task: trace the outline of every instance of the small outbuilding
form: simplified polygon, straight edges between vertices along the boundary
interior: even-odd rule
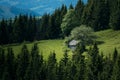
[[[68,43],[68,47],[73,50],[75,50],[77,45],[77,44],[80,42],[76,40],[72,40]]]

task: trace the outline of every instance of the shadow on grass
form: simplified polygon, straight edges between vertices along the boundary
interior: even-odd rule
[[[99,45],[106,43],[103,41],[97,41],[95,42]]]

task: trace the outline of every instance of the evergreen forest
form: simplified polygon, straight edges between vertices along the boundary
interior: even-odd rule
[[[55,9],[55,10],[52,14],[46,13],[40,17],[37,17],[33,15],[29,15],[27,14],[25,15],[21,14],[13,19],[14,18],[0,20],[0,80],[120,80],[120,55],[118,51],[119,46],[115,47],[114,46],[114,51],[110,53],[111,54],[105,56],[103,52],[99,51],[98,45],[100,45],[105,42],[103,42],[97,41],[97,36],[90,35],[93,33],[96,33],[100,31],[109,30],[116,31],[120,31],[120,0],[88,0],[86,4],[82,0],[78,0],[77,4],[74,6],[71,4],[68,8],[67,6],[63,4],[60,8]],[[42,40],[64,40],[65,43],[63,43],[67,48],[64,49],[63,54],[64,52],[63,56],[59,61],[56,57],[56,53],[57,54],[55,51],[51,51],[50,54],[47,59],[43,58],[46,57],[42,55],[47,53],[42,53],[39,49],[38,43],[35,43],[35,41],[40,41]],[[81,42],[77,44],[75,49],[71,50],[72,54],[70,58],[69,54],[68,45],[70,40],[73,40],[71,39],[75,39],[77,40],[81,39]],[[19,53],[17,55],[13,50],[12,46],[8,46],[12,44],[22,44],[22,48],[21,48]],[[30,43],[34,42],[34,44],[30,50],[29,51],[29,46],[25,44],[26,42]],[[115,40],[116,40],[120,37],[115,37],[114,41]],[[82,27],[83,25],[87,27],[87,28]],[[3,46],[7,46],[7,50],[5,47]],[[81,26],[82,30],[79,28]],[[66,44],[65,40],[67,42],[67,46]],[[81,30],[81,33],[80,31],[76,30]],[[89,44],[85,43],[89,42]],[[116,43],[116,44],[120,44],[120,43]],[[113,35],[116,36],[117,34]],[[83,33],[85,34],[80,34]]]

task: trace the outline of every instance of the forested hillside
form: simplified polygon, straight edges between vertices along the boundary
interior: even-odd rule
[[[65,36],[69,36],[72,29],[82,24],[92,27],[95,31],[103,30],[111,28],[114,30],[119,30],[119,20],[120,14],[119,16],[120,11],[119,6],[120,2],[117,0],[116,0],[113,2],[110,1],[112,0],[97,0],[99,1],[93,0],[88,0],[88,2],[89,3],[85,4],[80,0],[79,0],[76,6],[74,8],[71,3],[69,9],[64,5],[62,5],[62,7],[55,10],[53,14],[44,14],[41,18],[37,18],[34,16],[24,15],[16,16],[15,19],[5,20],[3,19],[0,23],[0,44],[19,43],[23,42],[24,41],[30,41],[48,39],[64,38]]]
[[[120,30],[120,0],[90,0],[85,4],[82,0],[78,0],[78,1],[75,7],[71,4],[68,9],[64,4],[59,8],[58,8],[51,14],[45,14],[39,18],[35,16],[29,15],[25,15],[21,14],[13,19],[6,20],[2,19],[0,22],[0,46],[1,44],[0,51],[0,80],[120,80],[120,57],[119,53],[120,49],[120,34],[119,36]],[[53,45],[49,43],[47,42],[51,40],[57,40],[61,40],[61,45],[55,41]],[[43,42],[42,44],[41,40],[47,40],[46,43],[46,47],[42,47]],[[51,51],[45,48],[49,48],[48,45],[52,47],[53,46],[55,50]],[[23,45],[21,49],[15,45],[19,45],[19,43]],[[39,51],[40,47],[45,50],[47,50],[43,52]],[[57,56],[57,54],[63,54],[63,58]],[[31,49],[30,49],[32,42],[35,43]],[[69,44],[72,40],[74,41],[72,45]],[[47,57],[44,55],[48,55],[47,53],[51,54]],[[27,42],[31,45],[26,45]],[[74,46],[74,49],[70,48]],[[70,51],[73,54],[69,54]],[[79,42],[75,44],[74,42]],[[64,46],[62,50],[62,46]],[[15,53],[18,52],[18,54]]]
[[[95,44],[89,48],[87,52],[87,56],[83,56],[82,53],[87,50],[82,46],[77,46],[77,47],[74,53],[70,59],[68,56],[68,52],[66,51],[64,52],[63,57],[58,63],[56,56],[57,53],[52,51],[47,60],[44,60],[43,57],[42,53],[39,52],[37,44],[34,44],[30,52],[25,44],[23,46],[19,54],[15,56],[14,52],[13,52],[12,48],[8,48],[6,52],[4,49],[0,48],[0,79],[3,80],[119,80],[120,78],[119,79],[120,72],[119,74],[120,67],[119,65],[120,57],[118,54],[117,50],[115,47],[113,54],[105,57],[103,55],[104,53],[99,54],[99,51],[97,46],[95,42]]]

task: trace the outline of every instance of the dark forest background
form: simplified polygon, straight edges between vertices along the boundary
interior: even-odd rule
[[[86,25],[91,27],[95,30],[93,31],[98,31],[112,28],[114,30],[119,30],[120,28],[120,1],[118,0],[114,0],[114,2],[111,0],[88,0],[88,2],[89,3],[85,4],[80,0],[79,0],[76,6],[74,7],[73,8],[72,3],[68,9],[65,5],[62,5],[62,7],[57,9],[52,13],[54,14],[45,14],[40,18],[36,18],[35,16],[29,15],[23,15],[21,14],[13,19],[6,20],[2,19],[0,22],[0,44],[1,44],[20,43],[24,41],[31,41],[37,40],[53,39],[64,38],[65,36],[69,36],[71,30],[77,26],[82,25]],[[62,28],[61,24],[64,23],[64,17],[65,19],[67,15],[70,15],[71,17],[66,18],[71,20],[68,22],[65,23],[68,24],[65,29],[66,30],[62,30]]]

